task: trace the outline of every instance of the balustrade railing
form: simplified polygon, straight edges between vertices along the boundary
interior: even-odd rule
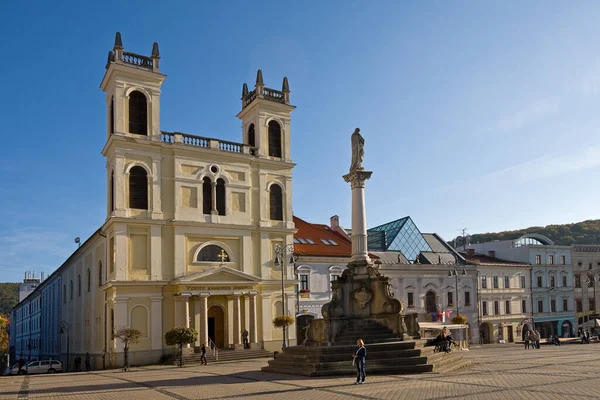
[[[251,103],[256,97],[256,89],[251,91],[246,96],[244,99],[243,106],[244,107],[245,107]]]
[[[221,151],[258,156],[258,148],[240,143],[239,143],[216,139],[175,132],[167,132],[163,131],[161,134],[161,142],[170,144],[179,143],[186,145],[211,149],[217,149]]]
[[[263,95],[266,99],[274,102],[283,103],[285,104],[285,98],[284,93],[282,93],[284,92],[264,87],[266,88],[263,88]]]
[[[212,339],[208,338],[209,349],[211,353],[215,358],[216,361],[218,361],[218,348],[214,342],[213,343]]]
[[[186,134],[181,134],[181,139],[183,144],[195,146],[208,148],[210,139],[202,137]]]
[[[174,139],[174,135],[173,133],[165,132],[161,132],[161,141],[167,143],[173,143]]]
[[[134,65],[149,69],[153,69],[153,62],[152,58],[137,54],[128,52],[123,52],[121,59],[123,63]]]

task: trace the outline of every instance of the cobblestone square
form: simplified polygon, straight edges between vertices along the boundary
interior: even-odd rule
[[[484,346],[462,353],[474,362],[473,367],[448,374],[398,375],[368,375],[366,385],[353,385],[353,377],[311,378],[261,372],[259,368],[266,364],[266,359],[209,364],[205,366],[195,365],[179,368],[172,366],[154,366],[134,368],[126,373],[117,370],[41,375],[4,377],[0,379],[0,399],[152,399],[323,399],[541,399],[600,399],[600,344],[583,345],[545,346],[538,350],[523,350],[522,346],[509,344]]]

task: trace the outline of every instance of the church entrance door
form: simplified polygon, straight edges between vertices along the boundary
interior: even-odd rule
[[[208,334],[209,338],[213,341],[218,348],[221,349],[225,347],[225,321],[223,309],[219,306],[211,306],[208,311]]]

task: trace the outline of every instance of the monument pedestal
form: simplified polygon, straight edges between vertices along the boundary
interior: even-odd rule
[[[389,278],[382,276],[374,266],[368,254],[364,189],[366,181],[373,173],[362,168],[362,161],[364,141],[357,128],[352,136],[353,155],[350,173],[342,177],[351,184],[352,196],[352,257],[341,277],[331,283],[332,299],[321,308],[323,318],[312,320],[307,328],[305,341],[299,346],[287,347],[262,370],[311,376],[356,374],[356,369],[352,365],[352,355],[357,349],[356,343],[359,338],[363,340],[368,350],[366,369],[367,374],[375,372],[388,373],[415,373],[441,370],[443,364],[457,367],[470,365],[470,361],[463,361],[459,354],[445,354],[442,362],[441,353],[434,354],[433,347],[424,348],[425,341],[407,341],[410,336],[416,337],[419,333],[418,322],[410,320],[411,331],[408,332],[404,319],[404,304],[393,297]],[[453,358],[461,361],[452,363]]]

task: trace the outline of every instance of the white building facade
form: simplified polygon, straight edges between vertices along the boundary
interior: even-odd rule
[[[575,332],[576,321],[575,317],[574,284],[573,271],[571,263],[571,250],[569,246],[562,246],[556,245],[547,237],[537,234],[528,234],[516,239],[474,244],[470,244],[469,248],[474,250],[476,254],[488,255],[502,260],[529,263],[531,267],[531,305],[533,312],[533,325],[544,339],[554,335],[562,337],[572,337]]]
[[[577,320],[577,327],[594,328],[593,320],[597,319],[600,306],[597,296],[600,289],[600,245],[571,245],[571,251],[574,279],[574,288],[575,308]]]

